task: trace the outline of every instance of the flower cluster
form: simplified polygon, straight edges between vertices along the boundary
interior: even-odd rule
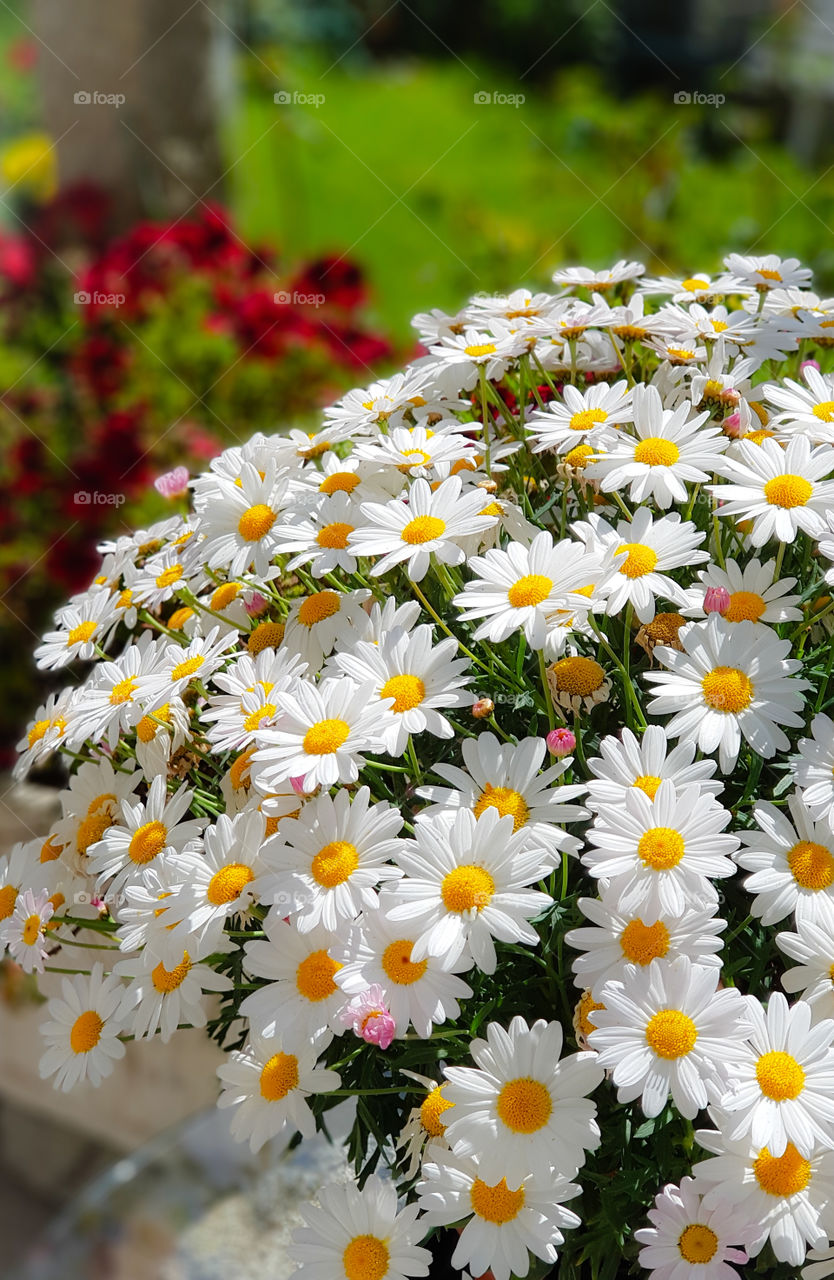
[[[64,1089],[111,1073],[131,1037],[171,1039],[182,1026],[204,1026],[228,1051],[219,1101],[237,1138],[253,1146],[327,1127],[329,1111],[346,1097],[356,1102],[348,1148],[358,1183],[325,1189],[292,1247],[303,1271],[326,1280],[395,1280],[426,1275],[439,1248],[470,1275],[613,1277],[639,1265],[659,1280],[730,1280],[751,1256],[774,1277],[787,1277],[814,1250],[809,1276],[825,1275],[834,1216],[834,725],[828,717],[834,661],[834,376],[821,371],[834,344],[834,300],[817,298],[798,261],[731,255],[717,278],[649,279],[638,263],[557,272],[557,292],[474,298],[457,316],[435,312],[415,318],[426,353],[397,375],[343,395],[312,436],[294,429],[228,449],[191,483],[193,510],[105,544],[96,582],[58,611],[35,656],[50,673],[92,664],[38,711],[19,747],[19,777],[59,752],[70,766],[59,817],[47,838],[18,845],[0,867],[0,936],[23,968],[65,974],[49,1008],[40,1072]]]

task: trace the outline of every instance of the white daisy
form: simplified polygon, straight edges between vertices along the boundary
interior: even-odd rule
[[[305,1041],[284,1041],[278,1037],[265,1038],[253,1030],[243,1050],[230,1052],[226,1061],[216,1069],[223,1086],[218,1102],[220,1109],[235,1108],[230,1125],[231,1134],[238,1141],[247,1142],[255,1153],[270,1139],[277,1137],[288,1126],[310,1139],[315,1132],[315,1122],[307,1101],[309,1095],[328,1092],[339,1087],[340,1077],[336,1072],[316,1066],[317,1046]]]
[[[205,964],[194,963],[187,952],[182,952],[180,962],[168,968],[147,951],[138,957],[123,960],[114,967],[114,973],[128,980],[118,1015],[125,1021],[125,1030],[130,1030],[136,1039],[151,1038],[159,1032],[163,1043],[167,1043],[180,1026],[204,1027],[208,1021],[203,992],[219,992],[229,990],[233,985],[231,979]]]
[[[815,716],[811,723],[811,738],[800,738],[797,747],[799,756],[793,760],[793,773],[804,805],[808,810],[812,819],[819,820],[831,816],[834,805],[834,725],[828,716],[820,713]]]
[[[602,1082],[603,1074],[594,1052],[585,1051],[562,1058],[563,1034],[560,1024],[539,1019],[529,1027],[523,1016],[514,1016],[508,1030],[493,1022],[486,1028],[486,1040],[475,1039],[469,1048],[477,1067],[445,1067],[445,1096],[454,1106],[446,1122],[446,1139],[456,1155],[477,1159],[479,1174],[491,1185],[502,1179],[511,1190],[519,1188],[528,1173],[547,1179],[553,1168],[570,1177],[584,1164],[586,1151],[597,1149],[600,1138],[595,1104],[586,1097]]]
[[[497,1280],[510,1280],[514,1276],[527,1276],[530,1269],[529,1252],[549,1264],[556,1262],[558,1247],[564,1243],[563,1231],[580,1226],[580,1218],[562,1204],[580,1193],[580,1188],[561,1174],[527,1175],[516,1189],[510,1189],[503,1178],[491,1183],[480,1176],[482,1171],[476,1160],[452,1154],[435,1145],[429,1149],[422,1165],[423,1178],[416,1188],[422,1213],[421,1222],[428,1226],[465,1223],[451,1260],[452,1268],[469,1267],[469,1274],[480,1276],[488,1272]]]
[[[24,737],[15,745],[18,756],[13,769],[13,776],[16,781],[23,781],[32,767],[44,762],[65,740],[68,724],[74,714],[74,709],[81,695],[78,689],[69,687],[58,693],[51,693],[45,702],[38,709],[28,725]]]
[[[799,963],[781,975],[782,987],[791,994],[798,994],[813,1010],[815,1019],[834,1017],[834,898],[827,895],[820,895],[813,917],[801,917],[795,921],[796,932],[777,933],[776,942],[781,951]]]
[[[246,943],[244,966],[249,975],[266,980],[263,986],[246,997],[241,1005],[241,1012],[249,1018],[250,1025],[266,1037],[277,1036],[291,1043],[315,1039],[323,1049],[340,1026],[338,1016],[345,999],[334,979],[341,968],[340,960],[333,957],[334,937],[320,925],[302,934],[273,910],[264,922],[265,940]]]
[[[834,443],[834,378],[829,374],[825,375],[810,365],[805,365],[802,374],[805,385],[789,378],[777,383],[767,384],[760,390],[764,399],[779,410],[772,420],[776,423],[788,423],[808,436],[816,443]]]
[[[254,881],[262,869],[260,854],[264,839],[265,820],[257,810],[247,810],[231,818],[223,813],[205,831],[203,851],[188,849],[171,854],[169,859],[174,875],[181,879],[181,886],[172,894],[171,913],[178,921],[170,937],[179,943],[180,949],[201,955],[222,948],[224,926],[228,917],[247,913],[255,898]]]
[[[624,804],[602,808],[587,834],[590,845],[581,859],[592,877],[614,882],[612,892],[622,912],[682,914],[695,900],[704,906],[715,900],[715,890],[704,878],[726,878],[736,871],[731,856],[740,842],[735,835],[723,834],[732,814],[692,785],[678,792],[670,780],[661,782],[652,801],[642,789],[634,787],[625,793]]]
[[[182,785],[169,797],[165,777],[159,775],[151,783],[146,800],[135,805],[123,801],[121,822],[108,827],[99,842],[88,849],[89,872],[97,876],[99,885],[108,887],[111,894],[119,894],[127,882],[142,879],[144,868],[158,857],[164,860],[172,853],[199,847],[200,835],[206,824],[206,818],[188,818],[194,791]]]
[[[749,911],[767,925],[777,923],[793,912],[798,920],[816,919],[820,900],[827,898],[834,902],[834,833],[828,820],[813,822],[799,795],[795,793],[788,798],[788,807],[793,823],[775,805],[763,800],[756,802],[753,812],[758,827],[740,833],[745,847],[735,855],[739,865],[752,873],[744,882],[745,889],[755,897]]]
[[[242,461],[236,481],[217,475],[211,496],[200,502],[198,493],[196,505],[201,517],[200,528],[205,537],[201,550],[202,557],[209,568],[222,569],[232,576],[238,576],[252,565],[260,575],[266,571],[276,547],[277,526],[280,514],[287,501],[289,471],[285,468],[279,469],[273,459],[268,462],[263,475],[250,462]]]
[[[649,1280],[738,1280],[738,1273],[729,1263],[746,1264],[749,1256],[741,1246],[747,1243],[752,1233],[749,1223],[733,1204],[716,1204],[710,1209],[706,1208],[692,1178],[683,1177],[679,1187],[669,1183],[655,1197],[655,1207],[647,1213],[653,1226],[639,1229],[633,1235],[642,1246],[638,1258],[640,1266],[650,1272]]]
[[[781,639],[768,629],[747,621],[732,625],[713,613],[704,623],[692,623],[678,634],[684,653],[663,645],[655,649],[655,655],[668,670],[645,673],[645,679],[654,685],[654,696],[647,709],[657,715],[675,713],[665,727],[668,737],[696,739],[701,750],[709,755],[718,749],[721,772],[730,773],[738,757],[742,734],[754,751],[766,758],[789,748],[789,740],[780,726],[799,728],[803,723],[800,713],[808,681],[790,678],[801,669],[801,661],[788,658],[792,643]]]
[[[563,386],[562,401],[551,400],[545,409],[534,411],[527,422],[527,431],[534,441],[534,453],[553,448],[563,453],[581,443],[594,442],[604,433],[610,437],[610,427],[633,421],[631,394],[624,380],[611,385],[605,382],[594,383],[582,391],[568,383]]]
[[[420,931],[411,955],[415,961],[431,955],[443,955],[452,966],[467,945],[477,966],[488,974],[495,971],[497,961],[493,939],[537,945],[540,937],[527,921],[553,901],[548,895],[527,886],[542,879],[553,868],[555,855],[540,848],[529,849],[522,833],[513,834],[513,820],[490,808],[478,818],[468,810],[424,820],[416,824],[414,841],[403,841],[395,860],[407,875],[396,886],[396,905],[386,905],[390,919]]]
[[[709,759],[694,761],[696,746],[695,742],[682,742],[669,751],[667,735],[659,725],[648,725],[640,739],[625,726],[619,736],[607,735],[600,740],[600,756],[588,759],[588,769],[593,776],[588,785],[588,804],[591,809],[618,808],[624,805],[627,792],[636,787],[653,800],[662,781],[670,780],[678,791],[696,785],[703,795],[715,797],[723,791],[723,784],[713,778],[717,764]]]
[[[603,1008],[594,1011],[595,1029],[589,1034],[590,1047],[598,1052],[598,1066],[611,1070],[621,1104],[640,1098],[644,1114],[650,1118],[661,1114],[669,1096],[683,1116],[690,1120],[724,1092],[728,1064],[740,1055],[742,1040],[750,1029],[743,998],[736,988],[717,989],[721,970],[692,964],[686,955],[671,961],[654,959],[646,971],[626,969],[620,979],[611,979],[598,989]]]
[[[527,346],[524,327],[514,331],[507,322],[491,319],[488,329],[466,324],[461,333],[442,334],[438,343],[430,347],[430,353],[441,361],[460,367],[461,386],[468,388],[475,386],[479,368],[483,368],[488,379],[497,380],[502,379],[512,360],[523,352]]]
[[[753,995],[746,998],[747,1016],[753,1027],[742,1053],[730,1063],[728,1086],[719,1103],[725,1117],[724,1132],[731,1141],[747,1136],[757,1149],[766,1146],[773,1156],[782,1156],[790,1142],[803,1157],[811,1157],[816,1146],[830,1147],[834,1112],[834,1020],[824,1019],[811,1028],[812,1009],[801,999],[791,1007],[780,992],[771,993],[766,1010]]]
[[[761,292],[793,286],[804,287],[810,284],[812,276],[811,269],[802,267],[798,259],[794,258],[783,259],[774,254],[760,255],[743,255],[736,253],[731,253],[723,259],[724,265],[730,274]]]
[[[308,676],[318,672],[324,659],[338,645],[346,645],[359,638],[367,624],[368,618],[364,607],[371,594],[366,590],[342,592],[331,589],[325,589],[292,602],[283,635],[283,648],[286,652],[298,655],[308,666]]]
[[[783,543],[792,543],[800,531],[817,538],[825,531],[825,516],[834,504],[834,481],[824,480],[834,469],[834,448],[825,444],[813,448],[806,436],[794,436],[784,448],[773,439],[764,439],[757,445],[743,439],[737,443],[735,456],[723,458],[716,470],[726,479],[726,483],[707,486],[718,502],[718,515],[754,521],[748,537],[752,546],[759,547],[773,537]]]
[[[119,1009],[124,988],[119,978],[112,975],[105,978],[101,964],[96,964],[89,976],[81,975],[62,979],[60,996],[50,1000],[46,1008],[50,1019],[40,1028],[48,1047],[39,1062],[39,1073],[42,1080],[54,1076],[54,1087],[67,1092],[80,1081],[88,1078],[95,1087],[112,1072],[116,1061],[125,1055],[125,1046],[118,1037],[123,1029]]]
[[[146,713],[154,712],[157,707],[169,704],[173,697],[181,697],[193,680],[207,681],[212,674],[222,666],[229,652],[237,644],[238,634],[236,630],[223,635],[218,627],[214,627],[206,636],[197,636],[184,646],[172,642],[164,648],[159,669],[153,672],[137,676],[136,698],[141,701]]]
[[[719,611],[727,622],[738,623],[746,620],[771,624],[802,620],[802,611],[795,607],[801,597],[789,594],[796,583],[796,578],[785,578],[774,581],[775,561],[771,560],[763,564],[756,558],[751,559],[742,567],[733,558],[727,558],[725,570],[713,562],[699,572],[700,585],[691,587],[687,593],[689,603],[680,611],[687,617],[703,618],[706,613],[704,606],[706,592],[711,588],[723,588],[729,595],[729,604]]]
[[[64,860],[78,871],[89,872],[88,852],[105,834],[113,824],[120,825],[123,820],[123,805],[131,806],[139,800],[137,788],[141,780],[139,772],[128,769],[115,769],[109,760],[102,758],[95,761],[84,761],[70,778],[60,797],[63,816],[55,825],[54,830],[57,843],[61,846]]]
[[[35,649],[35,659],[38,667],[43,670],[53,670],[61,668],[78,659],[89,661],[96,657],[96,647],[104,644],[117,619],[112,595],[107,587],[102,586],[91,590],[75,598],[75,602],[59,610],[55,619],[58,629],[45,633],[42,644]]]
[[[17,895],[13,913],[0,923],[0,946],[7,947],[11,957],[26,973],[43,972],[45,961],[49,953],[45,945],[45,931],[54,913],[54,907],[45,888],[36,894],[29,888]]]
[[[393,468],[412,479],[432,477],[445,464],[452,464],[474,456],[476,451],[473,442],[462,433],[461,425],[456,418],[447,423],[439,422],[430,427],[395,427],[386,434],[369,440],[356,442],[355,456],[387,469]]]
[[[395,1185],[373,1174],[360,1190],[355,1184],[326,1186],[319,1193],[319,1204],[305,1205],[302,1211],[306,1226],[295,1230],[287,1253],[299,1264],[294,1276],[303,1273],[307,1280],[400,1280],[428,1275],[432,1255],[416,1243],[424,1235],[424,1224],[417,1219],[417,1205],[405,1205],[399,1210]]]
[[[569,286],[573,288],[581,287],[598,292],[606,291],[621,283],[638,279],[645,273],[645,267],[642,263],[620,259],[612,267],[601,270],[595,270],[583,267],[574,267],[559,269],[553,273],[552,279],[555,283]]]
[[[351,574],[356,568],[356,554],[348,545],[348,539],[361,521],[359,504],[343,492],[338,492],[323,501],[312,514],[290,512],[290,522],[279,525],[275,532],[275,552],[284,554],[291,553],[286,567],[290,570],[309,563],[311,575],[321,577],[338,569]]]

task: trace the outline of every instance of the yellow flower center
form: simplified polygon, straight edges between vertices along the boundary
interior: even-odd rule
[[[202,667],[204,660],[203,655],[195,655],[176,665],[172,670],[170,674],[171,681],[174,682],[191,677]]]
[[[133,593],[130,588],[125,588],[120,593],[116,601],[116,607],[120,609],[126,609],[130,607],[132,603]]]
[[[16,886],[6,885],[0,891],[0,920],[5,919],[12,915],[15,908],[18,890]]]
[[[513,817],[514,825],[514,831],[518,831],[526,824],[529,814],[529,808],[522,794],[517,791],[504,787],[494,787],[488,782],[474,807],[475,816],[479,818],[488,808],[495,808],[501,817],[509,815]]]
[[[767,607],[764,600],[759,594],[745,591],[738,591],[730,594],[730,602],[723,615],[727,621],[735,623],[747,620],[758,622]]]
[[[360,477],[352,472],[336,472],[324,478],[319,487],[319,491],[330,496],[337,492],[345,492],[349,494],[360,484]]]
[[[51,721],[47,718],[37,721],[29,731],[27,741],[30,748],[34,746],[37,742],[41,741],[50,726]]]
[[[577,1004],[575,1012],[576,1023],[580,1034],[586,1038],[596,1029],[591,1017],[594,1011],[605,1009],[604,1004],[594,1001],[590,991],[585,991]]]
[[[284,624],[268,621],[260,623],[250,634],[247,643],[247,649],[250,655],[255,656],[267,648],[277,648],[283,640],[285,628]]]
[[[719,1241],[718,1236],[708,1226],[698,1223],[687,1226],[681,1235],[678,1242],[678,1248],[682,1258],[688,1263],[696,1265],[704,1265],[710,1262],[718,1249]]]
[[[217,871],[212,877],[207,887],[206,896],[208,902],[216,906],[225,906],[239,898],[244,889],[254,878],[254,873],[248,865],[239,863],[230,863]]]
[[[155,990],[161,994],[167,994],[179,988],[187,976],[192,966],[191,960],[187,952],[184,952],[182,961],[172,969],[167,970],[161,962],[152,971],[151,978]]]
[[[608,416],[607,412],[599,408],[591,408],[575,412],[570,419],[568,425],[570,430],[578,432],[591,430],[597,424],[607,421]]]
[[[224,609],[238,596],[240,589],[239,584],[232,582],[221,584],[213,593],[210,600],[210,608],[220,611]]]
[[[296,970],[296,987],[300,994],[310,1002],[318,1003],[335,994],[338,989],[334,981],[334,975],[341,967],[339,963],[331,958],[324,948],[310,954],[301,961]]]
[[[595,451],[592,446],[583,444],[576,446],[567,452],[565,456],[565,460],[566,464],[578,470],[582,470],[594,455]]]
[[[763,280],[767,280],[777,282],[782,282],[782,275],[776,270],[761,268],[756,270],[756,274],[760,276]]]
[[[711,320],[711,325],[715,333],[719,334],[726,331],[729,327],[727,322],[719,320]]]
[[[168,840],[168,829],[161,821],[154,820],[138,828],[132,837],[128,849],[128,855],[136,865],[145,865],[151,861],[166,847]]]
[[[30,914],[24,923],[22,934],[22,939],[24,944],[31,947],[35,945],[41,933],[41,918],[39,914]]]
[[[709,288],[709,281],[699,278],[687,278],[680,283],[684,290],[691,292],[697,292]]]
[[[776,1101],[795,1099],[802,1091],[805,1081],[805,1072],[795,1058],[789,1054],[779,1051],[772,1051],[762,1055],[758,1060],[756,1066],[756,1078],[763,1094]]]
[[[249,542],[259,541],[270,531],[277,517],[277,513],[265,504],[255,504],[242,514],[238,523],[238,531],[243,539]]]
[[[88,1010],[81,1014],[74,1022],[70,1032],[70,1046],[73,1052],[77,1055],[90,1052],[99,1042],[103,1028],[103,1020],[95,1010]]]
[[[489,1185],[476,1177],[470,1190],[470,1201],[473,1212],[479,1217],[489,1222],[500,1225],[514,1220],[524,1206],[525,1194],[523,1186],[514,1191],[508,1189],[505,1178],[495,1185]]]
[[[183,606],[175,611],[167,621],[167,625],[170,630],[178,631],[183,629],[186,623],[190,618],[194,616],[194,610],[187,606]]]
[[[110,704],[114,706],[123,704],[127,702],[132,701],[133,693],[137,686],[137,681],[130,676],[114,684],[109,699]]]
[[[646,1041],[656,1055],[666,1060],[674,1060],[689,1054],[694,1047],[697,1039],[697,1029],[692,1019],[680,1010],[662,1010],[652,1017],[646,1028]]]
[[[236,758],[229,771],[229,776],[232,786],[236,791],[248,786],[250,768],[255,749],[254,745]]]
[[[834,401],[826,401],[814,406],[812,410],[813,414],[820,420],[827,423],[834,421]]]
[[[72,645],[87,643],[97,629],[97,623],[93,621],[85,621],[70,630],[67,637],[67,648],[74,646]]]
[[[766,482],[764,486],[764,494],[768,503],[784,509],[789,509],[806,505],[813,493],[813,486],[805,477],[794,474],[786,473],[773,478]]]
[[[143,717],[138,723],[136,727],[137,736],[140,741],[146,744],[154,739],[158,730],[161,726],[159,722],[170,723],[170,704],[166,703],[159,707],[150,715]]]
[[[423,450],[416,448],[402,450],[402,456],[410,459],[410,461],[400,465],[399,470],[406,473],[411,469],[416,466],[424,465],[431,462],[431,455]]]
[[[472,864],[466,864],[455,868],[444,877],[441,887],[441,896],[448,912],[461,913],[475,909],[479,911],[488,905],[495,891],[495,884],[491,875],[482,867]]]
[[[834,881],[834,859],[829,849],[820,843],[802,840],[795,844],[789,851],[787,857],[788,865],[795,881],[799,887],[817,892],[828,889]]]
[[[275,704],[267,703],[252,712],[244,718],[244,728],[247,732],[251,733],[256,731],[264,719],[273,716],[276,710]]]
[[[454,1104],[442,1096],[442,1086],[437,1086],[429,1092],[420,1107],[420,1121],[424,1130],[432,1137],[439,1137],[443,1135],[446,1127],[439,1117]]]
[[[644,576],[654,570],[658,562],[658,555],[652,548],[639,543],[623,543],[618,549],[618,555],[623,552],[627,553],[624,559],[619,560],[619,572],[632,579]]]
[[[308,628],[338,613],[340,609],[339,593],[332,590],[323,590],[304,599],[299,607],[298,622]]]
[[[652,466],[671,466],[679,460],[680,451],[676,444],[671,441],[661,437],[649,437],[640,441],[635,449],[634,458],[636,462]]]
[[[664,827],[656,827],[645,831],[638,844],[638,854],[645,867],[658,871],[670,870],[679,864],[685,853],[685,843],[681,834],[675,829]]]
[[[155,581],[158,588],[167,588],[177,582],[183,575],[183,569],[182,565],[176,564],[165,569],[156,577]]]
[[[500,1091],[496,1104],[496,1108],[499,1119],[511,1130],[516,1133],[530,1134],[536,1132],[546,1125],[552,1113],[553,1105],[549,1090],[538,1080],[528,1077],[520,1077],[506,1083]]]
[[[446,525],[444,521],[437,517],[429,515],[414,517],[403,529],[401,535],[402,541],[410,545],[416,545],[423,544],[441,537],[445,531]]]
[[[670,941],[669,929],[661,920],[650,926],[645,925],[641,919],[637,918],[629,922],[621,933],[619,941],[624,958],[629,962],[645,966],[655,959],[664,957],[667,953]]]
[[[753,1170],[757,1181],[762,1190],[775,1197],[788,1198],[803,1191],[808,1185],[811,1177],[811,1168],[810,1161],[802,1157],[793,1144],[789,1142],[782,1157],[773,1157],[767,1147],[762,1148],[753,1165]]]
[[[554,664],[549,670],[557,689],[576,696],[585,697],[599,690],[604,682],[605,674],[601,665],[593,659],[582,657],[567,657]]]
[[[318,884],[325,888],[330,889],[347,881],[359,864],[359,853],[355,845],[347,841],[336,840],[326,845],[313,857],[311,865],[311,874]]]
[[[353,1237],[345,1249],[342,1258],[342,1263],[346,1280],[384,1280],[389,1268],[390,1253],[387,1244],[379,1238],[373,1235],[366,1234]]]
[[[349,736],[350,730],[349,724],[341,719],[335,718],[320,721],[311,726],[305,734],[303,741],[303,750],[309,755],[320,755],[333,754],[342,746]]]
[[[411,960],[412,942],[405,940],[398,940],[389,944],[385,949],[381,958],[381,964],[388,978],[396,985],[410,986],[420,980],[425,973],[427,966],[427,959],[416,962]]]
[[[475,357],[475,358],[495,353],[497,348],[495,343],[485,343],[466,346],[463,352],[468,356]]]
[[[548,596],[553,587],[553,581],[544,575],[532,574],[522,577],[510,587],[507,594],[510,604],[515,608],[520,608],[540,605]]]
[[[299,1079],[298,1062],[295,1055],[279,1052],[272,1056],[263,1067],[260,1077],[260,1094],[266,1101],[273,1102],[281,1100],[293,1089],[297,1087]]]
[[[653,801],[662,780],[659,776],[653,775],[641,775],[634,779],[633,786],[646,794],[649,799]]]
[[[738,668],[718,666],[704,677],[702,683],[702,690],[705,703],[712,709],[727,714],[737,714],[748,707],[754,697],[754,687],[748,676]]]
[[[50,835],[43,845],[40,852],[39,860],[42,864],[57,860],[63,850],[63,846],[57,844],[55,835]]]
[[[348,544],[348,535],[354,531],[354,526],[344,522],[333,522],[321,528],[316,537],[316,542],[320,547],[330,549],[345,549]]]
[[[391,677],[382,687],[380,691],[380,698],[394,698],[394,703],[390,710],[396,713],[401,713],[419,706],[425,698],[425,684],[418,676],[406,674]]]
[[[100,840],[105,832],[114,824],[110,812],[104,812],[87,816],[79,825],[76,840],[79,853],[86,854],[90,846]]]

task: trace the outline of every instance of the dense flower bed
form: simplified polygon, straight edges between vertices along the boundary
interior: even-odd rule
[[[312,1280],[393,1280],[452,1271],[604,1279],[646,1270],[659,1280],[732,1280],[735,1263],[784,1278],[834,1235],[834,745],[830,581],[834,580],[834,377],[829,373],[834,301],[817,298],[799,262],[731,255],[718,278],[648,279],[639,263],[557,272],[558,292],[475,298],[455,317],[436,312],[415,318],[427,354],[390,379],[349,392],[328,409],[316,434],[256,435],[191,482],[193,508],[105,545],[96,581],[58,612],[36,653],[44,670],[94,664],[38,711],[20,745],[19,775],[60,752],[71,771],[49,839],[18,846],[0,868],[1,936],[23,968],[67,974],[49,1007],[40,1072],[65,1090],[116,1071],[128,1037],[174,1037],[181,1026],[204,1026],[229,1052],[219,1094],[236,1137],[253,1145],[315,1131],[338,1101],[354,1099],[356,1116],[347,1145],[357,1184],[324,1189],[293,1249]],[[85,972],[77,944],[96,934],[99,960]]]

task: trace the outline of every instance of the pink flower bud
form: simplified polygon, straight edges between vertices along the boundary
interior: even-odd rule
[[[818,371],[821,369],[819,362],[813,359],[808,359],[801,362],[799,367],[801,372],[808,368],[812,368]]]
[[[260,592],[254,591],[248,599],[244,601],[244,605],[247,615],[251,617],[258,616],[263,613],[267,606],[268,602],[266,598]]]
[[[723,421],[722,426],[724,433],[732,438],[739,438],[743,431],[740,413],[736,411],[726,417]]]
[[[154,486],[161,495],[170,499],[178,498],[186,494],[189,480],[189,473],[186,467],[180,466],[154,479]]]
[[[472,714],[475,719],[483,719],[487,718],[493,713],[495,706],[493,700],[487,697],[480,697],[472,704]]]
[[[730,603],[730,593],[725,587],[720,586],[707,588],[705,595],[703,607],[706,614],[717,613],[724,615],[729,607]]]
[[[379,984],[372,984],[365,991],[351,999],[339,1015],[343,1025],[352,1029],[354,1034],[384,1050],[388,1048],[396,1035],[396,1023],[387,1006],[383,990]]]
[[[576,749],[576,736],[572,731],[566,728],[557,728],[548,733],[546,741],[549,752],[558,758],[562,758],[571,754]]]

